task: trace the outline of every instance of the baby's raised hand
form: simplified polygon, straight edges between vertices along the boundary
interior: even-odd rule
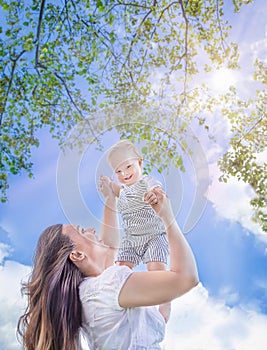
[[[109,177],[102,175],[101,175],[99,179],[98,186],[99,193],[100,191],[106,199],[110,197],[112,197],[111,198],[115,196],[113,190],[112,185],[112,181]]]

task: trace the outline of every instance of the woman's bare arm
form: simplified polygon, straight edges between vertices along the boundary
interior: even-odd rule
[[[168,237],[170,254],[170,267],[169,271],[159,271],[137,272],[132,273],[125,283],[121,290],[119,297],[119,304],[123,307],[130,307],[156,305],[168,302],[184,294],[198,284],[198,275],[195,260],[191,249],[183,235],[176,221],[168,198],[164,192],[157,187],[154,191],[157,197],[157,202],[155,205],[155,198],[150,194],[150,198],[146,198],[147,202],[151,199],[150,203],[155,211],[160,216],[164,223]]]
[[[113,181],[111,181],[111,186],[113,191],[117,198],[118,196],[119,198],[120,191],[122,187],[122,186],[118,184]]]
[[[110,266],[110,265],[114,264],[115,257],[119,243],[120,239],[120,235],[118,217],[116,205],[116,197],[112,189],[111,184],[112,181],[106,176],[101,176],[100,178],[98,187],[100,192],[102,193],[105,199],[105,205],[103,214],[102,225],[100,234],[100,238],[103,240],[104,244],[110,247],[107,257],[106,262],[106,267]]]

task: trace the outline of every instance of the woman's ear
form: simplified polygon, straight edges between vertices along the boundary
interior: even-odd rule
[[[139,166],[141,167],[143,164],[143,158],[139,158]]]
[[[85,258],[85,254],[82,252],[74,250],[74,251],[71,252],[69,256],[70,260],[74,262],[80,262]]]

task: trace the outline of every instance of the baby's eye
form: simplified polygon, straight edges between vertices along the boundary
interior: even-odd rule
[[[116,173],[117,174],[121,173],[121,170],[117,170]]]
[[[127,169],[129,169],[132,165],[133,164],[129,164],[128,166],[127,164]]]

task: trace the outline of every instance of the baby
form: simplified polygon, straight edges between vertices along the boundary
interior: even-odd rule
[[[161,186],[161,183],[152,177],[147,175],[143,175],[142,170],[143,159],[134,145],[129,140],[121,140],[112,146],[108,152],[107,157],[108,162],[115,174],[120,184],[118,184],[113,181],[110,182],[114,193],[118,197],[117,206],[119,213],[121,214],[124,232],[118,252],[117,260],[117,264],[122,265],[126,265],[131,268],[143,261],[146,265],[148,270],[166,270],[167,259],[169,254],[167,237],[165,231],[164,225],[161,220],[156,214],[150,205],[145,203],[144,199],[144,195],[155,203],[157,202],[157,198],[153,191],[153,188]],[[170,315],[171,305],[168,303],[159,306],[159,310],[167,323]]]

